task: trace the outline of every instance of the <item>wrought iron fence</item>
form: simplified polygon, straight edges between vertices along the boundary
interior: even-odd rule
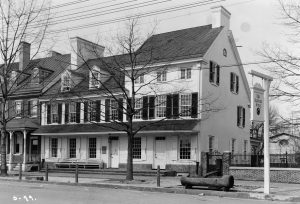
[[[285,153],[287,154],[270,154],[270,167],[289,168],[300,168],[300,154],[289,154]],[[252,167],[263,167],[264,165],[264,155],[256,155],[250,154],[252,155],[246,154],[235,154],[231,156],[231,166]]]

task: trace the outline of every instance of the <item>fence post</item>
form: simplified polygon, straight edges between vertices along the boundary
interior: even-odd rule
[[[207,158],[207,153],[205,152],[201,152],[201,176],[203,176],[207,174],[207,162],[208,162],[207,160],[208,156]]]
[[[223,153],[222,158],[223,162],[222,167],[222,174],[225,175],[229,175],[230,173],[229,168],[231,164],[231,153],[230,151],[226,151],[224,152]]]
[[[45,181],[48,181],[48,164],[46,164],[45,173]]]
[[[199,161],[196,161],[196,174],[198,177],[199,173]]]
[[[19,180],[22,180],[22,165],[23,164],[19,163]]]
[[[78,183],[78,164],[76,164],[75,175],[75,183]]]
[[[160,187],[160,165],[158,165],[157,168],[157,187]]]

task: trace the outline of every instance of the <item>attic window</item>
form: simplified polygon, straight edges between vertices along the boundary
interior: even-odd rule
[[[98,67],[93,67],[91,71],[90,72],[90,88],[94,88],[98,87],[99,89],[100,83],[100,79],[101,75],[100,70]]]
[[[32,73],[31,84],[36,85],[34,84],[38,84],[42,82],[49,76],[51,72],[46,70],[44,70],[40,68],[37,67],[33,69]]]
[[[66,73],[62,75],[62,81],[61,88],[63,92],[70,91],[71,87],[71,78],[69,73],[67,71]]]
[[[33,71],[31,83],[34,84],[38,84],[39,82],[39,69],[38,68],[34,68]]]

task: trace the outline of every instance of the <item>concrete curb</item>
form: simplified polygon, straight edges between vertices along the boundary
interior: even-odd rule
[[[1,178],[0,180],[18,182],[36,183],[43,184],[68,185],[66,186],[81,186],[88,187],[107,188],[118,189],[144,191],[153,192],[169,193],[182,194],[196,195],[203,196],[213,196],[233,198],[250,199],[262,200],[281,201],[296,202],[300,202],[300,197],[296,197],[284,195],[266,195],[262,193],[242,192],[228,192],[200,189],[187,189],[156,187],[132,186],[127,185],[111,184],[101,183],[97,184],[93,183],[75,183],[57,182],[33,180],[21,180]]]

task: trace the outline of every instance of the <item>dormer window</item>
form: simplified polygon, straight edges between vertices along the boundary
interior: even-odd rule
[[[31,82],[33,84],[39,84],[39,69],[38,68],[34,68],[33,71]]]
[[[101,78],[100,68],[99,68],[95,66],[94,66],[90,72],[90,88],[97,88],[95,87],[99,88],[100,84],[100,76]]]
[[[62,75],[62,80],[61,89],[63,92],[70,91],[71,87],[71,78],[69,72],[67,72]]]
[[[33,69],[32,74],[31,83],[32,85],[36,85],[43,82],[51,73],[51,71],[47,70],[46,70],[40,67],[37,67]]]

